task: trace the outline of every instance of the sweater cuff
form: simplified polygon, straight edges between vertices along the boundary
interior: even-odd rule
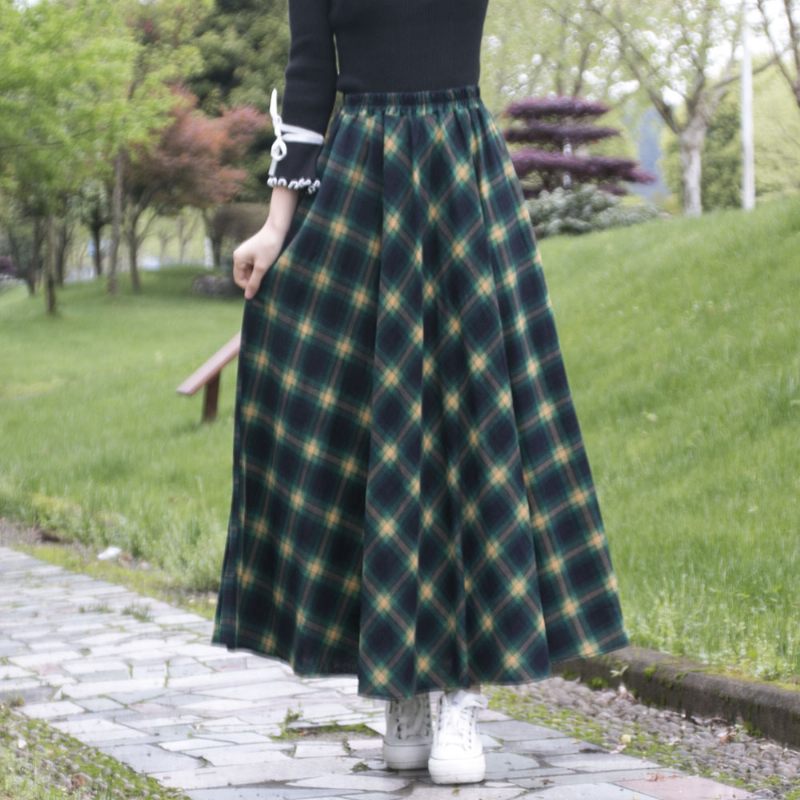
[[[267,184],[271,186],[286,186],[292,189],[304,189],[309,193],[315,192],[320,184],[316,171],[316,161],[325,139],[321,133],[299,126],[289,124],[283,121],[277,110],[277,90],[273,89],[270,105],[270,112],[276,137],[271,150],[272,157]]]
[[[304,189],[309,193],[313,193],[319,188],[320,182],[317,176],[316,165],[318,155],[322,149],[322,145],[300,142],[291,142],[287,144],[285,155],[280,160],[273,156],[266,185],[272,186],[287,186],[292,189]]]

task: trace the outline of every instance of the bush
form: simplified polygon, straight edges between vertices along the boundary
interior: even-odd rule
[[[20,277],[13,260],[10,256],[4,255],[6,256],[0,256],[0,276],[15,278]]]
[[[526,202],[538,238],[562,234],[580,234],[602,229],[635,224],[659,216],[660,212],[652,203],[639,203],[635,205],[622,205],[619,198],[591,184],[584,184],[575,189],[557,188],[551,192],[545,191]]]

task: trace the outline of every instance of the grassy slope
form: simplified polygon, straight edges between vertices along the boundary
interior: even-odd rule
[[[800,328],[800,198],[765,205],[750,216],[737,211],[710,214],[698,220],[661,221],[578,239],[546,240],[542,249],[568,369],[600,495],[629,626],[638,644],[727,662],[764,676],[800,676],[800,603],[794,590],[800,571]]]
[[[600,495],[629,629],[636,643],[735,666],[757,676],[794,680],[800,673],[800,604],[793,590],[800,572],[800,449],[800,314],[800,199],[770,203],[749,215],[726,211],[695,220],[660,221],[580,238],[544,240],[541,247],[568,371]],[[186,294],[190,272],[179,270],[146,277],[144,296],[108,299],[98,286],[67,287],[61,295],[63,312],[57,321],[43,318],[40,297],[31,303],[20,290],[0,297],[1,370],[0,397],[0,513],[58,524],[84,539],[109,540],[164,565],[180,584],[212,589],[219,570],[229,496],[234,371],[224,373],[220,421],[214,426],[198,426],[199,400],[175,396],[176,384],[237,329],[241,303],[193,299]]]

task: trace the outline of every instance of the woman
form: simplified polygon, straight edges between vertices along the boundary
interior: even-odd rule
[[[280,116],[273,92],[272,114],[276,137],[268,182],[273,189],[267,223],[234,252],[234,277],[246,296],[237,382],[232,507],[213,642],[285,659],[298,675],[356,674],[359,695],[387,700],[384,756],[390,768],[427,768],[437,784],[483,781],[486,766],[475,718],[487,702],[479,684],[520,684],[545,678],[554,661],[606,652],[628,644],[601,516],[563,365],[536,241],[506,146],[479,94],[479,56],[487,0],[290,0],[291,45]],[[436,729],[432,731],[429,692],[440,692]],[[338,90],[343,104],[331,119]]]

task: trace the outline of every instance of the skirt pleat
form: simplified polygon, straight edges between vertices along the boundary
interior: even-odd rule
[[[607,652],[628,645],[609,549],[577,417],[573,406],[535,236],[510,156],[476,86],[418,92],[349,94],[332,121],[318,164],[322,184],[316,194],[302,197],[283,250],[244,309],[236,394],[232,504],[212,642],[282,658],[300,675],[355,674],[360,695],[386,699],[482,683],[515,685],[548,677],[555,661]]]

